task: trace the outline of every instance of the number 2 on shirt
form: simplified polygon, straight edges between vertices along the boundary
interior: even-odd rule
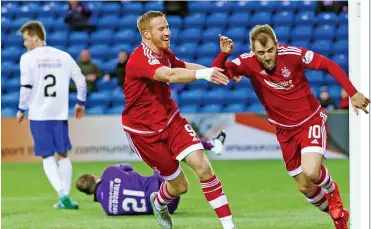
[[[145,194],[143,191],[139,191],[124,189],[122,194],[126,196],[123,201],[122,203],[122,207],[125,211],[129,211],[132,210],[135,212],[146,212],[147,210],[147,208],[145,198]],[[138,201],[139,201],[141,206],[139,208],[138,205]],[[143,198],[138,198],[138,197],[142,197]],[[133,196],[131,197],[128,196]]]

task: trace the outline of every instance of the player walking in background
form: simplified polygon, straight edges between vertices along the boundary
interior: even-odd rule
[[[327,114],[311,91],[304,70],[306,68],[325,71],[331,74],[341,85],[351,97],[351,102],[357,114],[359,108],[368,113],[366,108],[371,101],[356,90],[346,75],[336,63],[318,54],[304,48],[300,48],[279,44],[272,28],[268,25],[258,25],[251,30],[250,35],[251,52],[242,54],[230,62],[225,63],[228,56],[233,52],[233,41],[227,37],[220,36],[221,51],[214,61],[212,66],[226,68],[229,76],[237,83],[243,75],[248,76],[255,92],[266,111],[270,123],[276,126],[278,140],[282,149],[283,158],[289,175],[294,177],[299,190],[306,196],[309,202],[321,210],[330,214],[337,229],[346,229],[349,216],[347,210],[343,208],[343,204],[337,184],[333,180],[327,168],[322,164],[327,145]]]
[[[73,58],[65,52],[46,45],[46,34],[44,26],[39,21],[30,21],[22,26],[19,31],[23,35],[24,45],[28,51],[20,57],[20,62],[21,82],[19,108],[17,115],[18,122],[22,123],[25,111],[29,108],[30,127],[34,142],[34,147],[35,155],[43,157],[43,168],[51,184],[58,194],[60,201],[54,207],[68,209],[78,209],[78,204],[70,199],[69,193],[71,188],[72,172],[72,165],[67,153],[71,149],[71,145],[68,133],[68,120],[69,84],[71,76],[77,86],[78,92],[78,103],[75,107],[75,117],[80,118],[84,116],[86,96],[86,85],[85,78]],[[60,158],[57,162],[54,156],[56,152]]]
[[[110,216],[119,215],[130,215],[153,214],[150,198],[151,193],[158,191],[164,179],[155,171],[152,176],[145,176],[133,171],[133,167],[129,164],[119,164],[117,165],[109,166],[104,170],[103,175],[99,178],[91,174],[83,174],[78,177],[76,184],[76,188],[80,191],[85,193],[88,195],[94,195],[94,201],[99,202],[106,214]],[[173,199],[168,206],[169,212],[172,213],[177,209],[180,198]]]
[[[210,164],[204,153],[204,149],[197,135],[187,121],[179,113],[177,106],[171,97],[171,91],[169,83],[186,83],[204,79],[216,84],[228,85],[228,78],[217,68],[206,68],[200,65],[185,62],[177,58],[169,49],[171,33],[165,15],[158,11],[148,11],[138,18],[137,25],[142,37],[142,44],[134,50],[127,63],[124,89],[126,105],[122,115],[122,122],[132,149],[151,167],[159,171],[166,181],[162,183],[159,192],[151,194],[151,199],[156,219],[159,225],[166,229],[174,227],[166,205],[179,196],[187,192],[188,188],[188,182],[179,165],[179,161],[184,161],[193,169],[200,180],[202,189],[206,198],[218,216],[224,228],[235,228],[232,219],[231,213],[226,196],[224,194],[221,183],[214,173]]]

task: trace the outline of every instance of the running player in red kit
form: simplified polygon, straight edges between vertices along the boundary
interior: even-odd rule
[[[180,116],[178,108],[171,96],[171,91],[169,83],[186,83],[203,79],[216,84],[228,85],[228,77],[221,73],[222,69],[214,68],[207,68],[200,65],[185,62],[177,58],[169,49],[171,32],[165,16],[162,12],[154,11],[148,11],[138,18],[137,25],[142,37],[142,43],[132,53],[127,63],[124,90],[126,102],[126,106],[122,114],[123,127],[127,135],[129,143],[133,151],[140,155],[144,162],[160,173],[166,181],[162,183],[158,193],[152,193],[151,198],[154,214],[159,225],[163,228],[169,229],[174,228],[167,207],[172,200],[187,192],[188,183],[179,165],[179,161],[184,161],[193,169],[200,180],[202,189],[207,200],[215,211],[225,229],[235,228],[228,202],[219,180],[215,175],[209,162],[204,153],[204,149],[198,137],[185,118]]]
[[[319,102],[311,91],[304,70],[306,68],[325,71],[331,74],[345,89],[350,96],[352,104],[356,112],[360,109],[367,113],[366,108],[371,101],[356,90],[346,75],[336,63],[318,54],[304,48],[300,48],[279,44],[272,28],[268,25],[258,25],[251,30],[250,35],[251,52],[242,54],[230,62],[226,62],[227,57],[233,52],[233,41],[227,37],[220,36],[221,51],[212,64],[214,66],[227,69],[227,75],[237,83],[243,75],[247,75],[257,96],[264,107],[270,123],[276,126],[278,140],[280,144],[287,171],[295,180],[299,189],[307,198],[309,202],[321,210],[330,214],[337,229],[347,229],[349,215],[342,202],[337,184],[333,181],[326,167],[322,164],[327,145],[327,117]]]

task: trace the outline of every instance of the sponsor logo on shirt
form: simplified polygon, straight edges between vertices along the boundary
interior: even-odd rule
[[[314,54],[313,52],[308,50],[302,58],[302,61],[306,64],[308,64],[313,60]]]
[[[272,88],[280,90],[290,90],[294,88],[296,86],[292,84],[292,80],[285,81],[279,82],[275,82],[269,81],[265,79],[264,78],[265,83]]]
[[[155,59],[149,59],[148,62],[150,65],[155,65],[160,64],[159,60]]]

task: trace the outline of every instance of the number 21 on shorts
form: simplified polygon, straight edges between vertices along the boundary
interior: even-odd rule
[[[193,129],[189,124],[186,124],[184,127],[188,133],[189,133],[191,137],[193,137],[192,141],[197,141],[198,139],[197,135]]]
[[[321,127],[318,125],[314,125],[309,127],[308,137],[309,139],[313,137],[314,138],[318,139],[321,138]]]

